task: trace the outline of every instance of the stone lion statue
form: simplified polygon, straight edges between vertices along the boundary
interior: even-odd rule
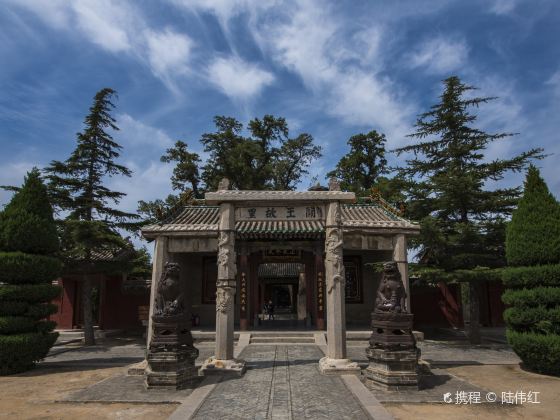
[[[183,299],[183,293],[180,281],[180,269],[179,264],[175,263],[167,262],[164,267],[164,270],[158,284],[154,311],[154,315],[161,316],[171,316],[180,314],[184,312]]]
[[[392,312],[397,313],[406,312],[405,308],[406,292],[396,262],[392,261],[383,264],[383,272],[377,292],[375,304],[375,312]]]

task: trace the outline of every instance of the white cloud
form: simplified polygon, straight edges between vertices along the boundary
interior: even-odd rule
[[[130,36],[133,31],[133,27],[137,19],[134,19],[134,11],[129,8],[125,3],[121,2],[117,3],[110,0],[82,0],[71,3],[76,19],[76,25],[92,42],[111,52],[118,52],[127,51],[132,48]]]
[[[120,129],[118,137],[123,146],[133,152],[138,149],[145,156],[146,147],[157,149],[163,154],[164,149],[173,145],[173,140],[166,132],[158,128],[153,127],[135,119],[131,116],[125,113],[117,116],[117,123]]]
[[[560,99],[560,70],[557,70],[545,83],[546,85],[551,86],[553,91],[556,96],[556,97]]]
[[[402,141],[403,127],[407,127],[411,107],[397,96],[398,89],[391,80],[380,75],[383,68],[383,58],[380,48],[384,34],[382,25],[373,25],[365,29],[348,32],[348,27],[343,19],[336,18],[330,10],[320,2],[300,1],[293,7],[287,8],[275,21],[266,21],[255,28],[254,35],[263,50],[268,52],[277,63],[297,74],[320,102],[326,112],[352,125],[366,126],[380,130],[387,135],[390,148]],[[359,51],[367,52],[362,55]]]
[[[194,43],[187,34],[174,31],[168,28],[163,30],[155,30],[150,27],[133,2],[110,0],[79,0],[71,1],[51,0],[47,1],[37,0],[7,0],[16,8],[22,8],[33,13],[46,24],[58,30],[64,30],[81,35],[90,42],[113,54],[126,53],[146,63],[154,75],[161,80],[173,91],[178,92],[176,85],[177,80],[186,75],[188,70],[189,60]]]
[[[414,52],[408,57],[409,65],[413,68],[421,67],[430,73],[443,74],[454,71],[463,66],[467,59],[469,50],[464,40],[454,40],[441,36],[425,42]]]
[[[490,12],[499,15],[506,15],[511,13],[516,7],[520,2],[519,0],[492,0],[490,3]]]
[[[238,57],[232,56],[225,58],[217,58],[208,66],[208,77],[210,82],[214,84],[226,95],[235,100],[247,100],[259,94],[264,87],[271,84],[274,80],[274,76],[253,63],[246,62]]]
[[[157,160],[153,160],[146,163],[141,164],[134,161],[126,161],[125,166],[132,170],[133,174],[131,178],[121,176],[110,178],[107,182],[107,187],[112,190],[126,192],[127,195],[121,199],[118,207],[122,210],[131,212],[135,212],[137,208],[137,204],[139,200],[150,201],[159,198],[165,198],[168,194],[172,192],[170,180],[172,173],[173,165],[162,163]]]
[[[155,32],[151,30],[147,30],[145,34],[148,50],[148,59],[153,72],[172,87],[174,78],[178,75],[187,73],[190,54],[194,44],[192,40],[186,35],[167,29],[161,32]]]

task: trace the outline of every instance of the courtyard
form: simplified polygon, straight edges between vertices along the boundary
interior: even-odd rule
[[[438,334],[418,342],[423,363],[428,365],[431,373],[422,376],[420,390],[395,392],[368,389],[357,375],[321,375],[317,362],[324,353],[324,331],[267,331],[236,334],[235,354],[247,362],[247,371],[243,377],[210,376],[199,380],[193,388],[176,391],[145,390],[143,376],[135,374],[133,367],[144,361],[145,341],[137,337],[110,337],[99,339],[97,346],[85,347],[70,334],[63,334],[47,358],[29,372],[0,379],[0,416],[4,418],[72,419],[76,418],[203,419],[328,419],[451,418],[556,418],[560,405],[557,399],[560,379],[528,372],[522,369],[517,357],[501,339],[499,332],[488,330],[481,345],[475,346],[466,343],[460,335]],[[367,331],[348,331],[348,356],[363,367],[369,362],[365,354]],[[200,366],[214,351],[213,333],[193,331],[200,354],[195,365]],[[501,403],[502,393],[519,393],[532,391],[537,399],[533,402]],[[481,401],[456,401],[457,393],[462,391],[467,395],[481,395]],[[488,393],[496,393],[497,402],[485,401]],[[451,393],[452,402],[444,402],[445,393]]]

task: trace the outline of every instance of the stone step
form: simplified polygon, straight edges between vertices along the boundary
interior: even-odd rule
[[[250,342],[252,344],[258,344],[281,343],[288,343],[299,344],[304,343],[313,344],[315,341],[313,337],[309,337],[293,336],[292,337],[286,336],[271,336],[267,337],[263,336],[259,336],[253,337],[252,335]]]
[[[314,333],[306,331],[299,332],[301,331],[260,331],[250,331],[252,337],[262,337],[260,336],[269,337],[305,337],[314,338]]]

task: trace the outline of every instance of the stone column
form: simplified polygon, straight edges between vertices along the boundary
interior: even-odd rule
[[[319,361],[320,370],[324,374],[338,374],[359,373],[360,369],[358,365],[346,358],[345,299],[345,277],[343,261],[343,234],[341,222],[341,210],[339,202],[331,202],[328,206],[326,219],[325,262],[326,298],[327,306],[327,355]]]
[[[297,317],[299,321],[304,321],[307,316],[307,301],[306,280],[306,276],[304,271],[299,273],[298,285],[297,304]]]
[[[158,236],[155,241],[153,259],[153,266],[151,286],[148,328],[147,337],[147,347],[149,349],[153,333],[153,323],[152,318],[154,310],[157,286],[162,275],[165,263],[169,260],[168,245],[168,238],[164,236]]]
[[[215,355],[205,361],[201,369],[202,374],[221,373],[235,373],[241,375],[245,370],[245,362],[233,359],[234,329],[234,300],[236,288],[236,267],[234,206],[230,203],[221,203],[220,208],[220,218],[218,248],[218,273],[216,303],[216,340]]]
[[[397,264],[405,290],[406,294],[406,311],[411,313],[410,300],[410,291],[408,271],[407,252],[407,240],[405,234],[399,234],[394,237],[393,242],[394,242],[393,259]]]

